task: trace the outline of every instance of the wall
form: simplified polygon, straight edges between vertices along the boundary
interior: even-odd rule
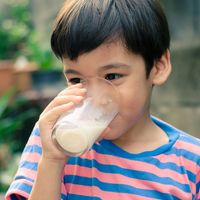
[[[200,4],[200,0],[162,0],[163,5],[169,22],[172,39],[171,48],[171,53],[173,69],[172,75],[166,84],[161,87],[154,89],[152,104],[152,113],[181,129],[199,137],[200,137],[200,78]],[[55,16],[56,12],[64,0],[31,0],[33,17],[35,25],[41,34],[42,40],[48,40],[49,37],[53,19]]]
[[[53,24],[53,22],[57,13],[57,12],[62,5],[64,1],[65,0],[30,0],[31,3],[32,15],[33,22],[36,28],[40,34],[41,40],[42,41],[47,42],[49,39]]]
[[[152,111],[155,115],[160,117],[170,123],[181,129],[190,133],[195,136],[200,137],[200,124],[199,126],[200,118],[200,63],[200,46],[198,47],[192,47],[176,49],[172,50],[171,53],[173,69],[171,76],[166,84],[154,90],[152,104]]]
[[[171,57],[173,69],[172,74],[167,83],[163,86],[155,89],[153,96],[152,107],[152,112],[163,119],[181,129],[190,133],[200,138],[200,124],[199,126],[200,118],[200,62],[200,0],[162,0],[169,23],[172,41],[171,46]]]

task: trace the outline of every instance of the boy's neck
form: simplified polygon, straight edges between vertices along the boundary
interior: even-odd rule
[[[167,143],[168,143],[169,139],[166,133],[151,120],[150,116],[149,116],[142,118],[138,121],[134,127],[133,127],[126,133],[118,139],[111,141],[115,144],[127,152],[136,154],[137,153],[141,153],[147,151],[151,151]]]

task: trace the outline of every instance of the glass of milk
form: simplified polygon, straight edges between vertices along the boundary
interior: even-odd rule
[[[101,134],[108,126],[118,113],[118,109],[120,97],[118,91],[112,83],[102,78],[91,78],[84,81],[84,86],[87,90],[87,95],[82,104],[77,106],[75,109],[70,112],[65,114],[59,118],[54,127],[52,137],[55,144],[60,150],[64,151],[67,155],[72,156],[78,156],[88,151],[91,147],[97,140]]]

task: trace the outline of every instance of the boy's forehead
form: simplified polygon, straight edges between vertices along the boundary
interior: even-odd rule
[[[91,52],[80,55],[76,60],[71,60],[68,58],[63,58],[63,61],[65,74],[76,74],[78,75],[87,73],[88,76],[93,76],[94,74],[109,70],[126,70],[127,72],[133,69],[134,66],[144,66],[144,60],[142,56],[128,51],[119,43],[112,43],[108,44],[102,45],[97,48]]]
[[[109,43],[103,44],[98,47],[90,52],[84,53],[78,56],[77,59],[73,60],[68,59],[70,58],[64,57],[63,56],[63,61],[65,65],[71,66],[79,64],[81,62],[88,63],[93,62],[98,63],[102,66],[107,65],[110,63],[126,63],[127,60],[128,62],[128,57],[132,54],[133,57],[134,55],[134,54],[125,49],[125,47],[119,42],[111,42],[113,43]]]

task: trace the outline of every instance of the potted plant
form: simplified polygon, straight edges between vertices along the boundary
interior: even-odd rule
[[[33,88],[41,92],[46,93],[50,92],[51,90],[54,94],[55,93],[63,87],[65,83],[64,82],[64,77],[60,62],[59,61],[54,55],[50,48],[49,44],[45,44],[41,45],[40,38],[37,33],[32,33],[29,38],[29,40],[27,44],[26,52],[25,53],[28,59],[35,62],[37,66],[37,70],[32,72],[31,76],[32,80]]]
[[[24,98],[20,97],[16,95],[16,89],[10,89],[5,94],[0,97],[0,125],[1,123],[0,130],[0,193],[6,191],[16,171],[17,167],[16,157],[21,153],[26,143],[32,128],[38,116],[41,111],[39,107],[33,106],[31,102]]]
[[[3,6],[0,11],[1,15],[0,16],[0,36],[1,40],[0,45],[0,81],[1,79],[0,86],[0,96],[9,88],[14,84],[14,70],[13,65],[14,61],[20,54],[26,43],[32,28],[32,24],[30,19],[28,5],[29,7],[29,0],[17,0],[14,2],[10,0],[7,0]]]

